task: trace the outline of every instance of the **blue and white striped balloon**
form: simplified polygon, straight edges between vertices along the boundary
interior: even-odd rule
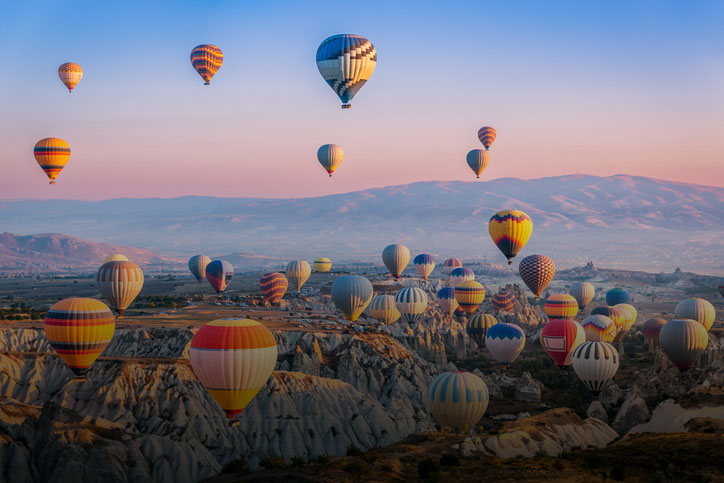
[[[438,291],[437,296],[437,302],[442,308],[445,313],[451,316],[459,306],[454,293],[454,288],[450,287],[445,287]]]
[[[415,257],[413,261],[415,268],[417,272],[424,280],[428,280],[429,275],[431,274],[434,269],[436,265],[434,256],[427,254],[420,254]]]
[[[422,289],[414,287],[409,287],[399,290],[395,295],[395,304],[403,319],[410,324],[414,323],[424,312],[428,304],[428,298],[426,294]]]
[[[505,364],[512,363],[518,356],[525,346],[526,340],[525,334],[520,327],[514,324],[506,323],[498,323],[488,329],[485,338],[485,345],[493,358],[500,363]]]
[[[363,37],[351,34],[339,34],[327,38],[322,42],[317,51],[316,58],[317,66],[323,78],[335,92],[343,103],[341,108],[349,108],[352,99],[371,76],[376,66],[377,57],[375,48],[370,41]]]
[[[489,398],[488,389],[484,381],[474,374],[467,372],[447,372],[435,377],[427,391],[428,406],[434,418],[441,426],[451,428],[456,431],[461,430],[467,432],[482,418],[488,406]]]

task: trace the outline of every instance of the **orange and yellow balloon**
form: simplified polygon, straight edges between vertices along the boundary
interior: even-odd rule
[[[489,221],[489,234],[496,245],[508,260],[508,264],[512,264],[512,260],[527,243],[532,233],[533,224],[529,216],[524,212],[517,210],[504,210],[493,215]]]
[[[58,69],[58,74],[63,84],[68,88],[70,94],[83,77],[83,71],[80,65],[72,62],[68,62],[61,65]]]
[[[497,134],[496,130],[492,127],[488,126],[483,126],[485,127],[480,128],[478,132],[478,140],[482,143],[486,150],[488,150],[496,138]]]
[[[123,315],[125,311],[135,299],[138,295],[143,287],[144,279],[143,273],[139,266],[132,262],[128,261],[112,261],[104,264],[99,268],[96,279],[99,290],[110,306],[118,312],[119,316]]]
[[[83,377],[90,367],[111,341],[115,328],[115,319],[109,308],[99,300],[87,298],[69,298],[58,302],[51,307],[47,313],[44,324],[44,334],[54,351],[71,369],[77,377]]]
[[[55,184],[55,180],[70,158],[71,152],[69,144],[65,141],[59,138],[52,137],[42,139],[35,144],[34,149],[34,156],[38,164],[48,177],[51,185]]]
[[[223,59],[223,54],[220,48],[211,44],[203,44],[195,47],[191,53],[190,60],[194,68],[204,81],[204,85],[209,85],[211,79],[222,65]]]
[[[454,287],[454,295],[461,309],[468,315],[473,314],[484,300],[486,292],[484,286],[479,282],[473,280],[462,282]]]

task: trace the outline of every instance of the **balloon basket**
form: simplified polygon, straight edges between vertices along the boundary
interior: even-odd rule
[[[351,104],[342,104],[341,108],[344,109],[349,109],[351,108]]]

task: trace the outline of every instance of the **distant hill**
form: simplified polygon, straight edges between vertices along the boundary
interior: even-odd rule
[[[157,254],[145,249],[104,243],[91,242],[78,238],[61,234],[53,233],[34,235],[17,235],[5,232],[0,235],[0,269],[35,269],[68,270],[92,269],[97,268],[105,257],[113,253],[123,253],[127,258],[143,267],[180,265],[180,259]]]
[[[479,182],[423,182],[313,198],[289,199],[262,199],[191,197],[168,199],[115,199],[96,202],[52,200],[0,201],[0,217],[6,230],[25,233],[61,231],[85,238],[144,247],[157,252],[184,256],[195,253],[250,252],[284,260],[328,256],[336,261],[376,260],[387,243],[399,242],[408,245],[414,255],[423,251],[445,258],[453,256],[470,260],[506,262],[489,239],[487,225],[490,216],[499,209],[515,208],[524,210],[534,219],[533,237],[520,256],[541,252],[552,257],[560,268],[579,266],[592,259],[612,268],[671,271],[679,265],[683,270],[711,273],[724,272],[724,189],[622,175],[606,177],[571,175],[527,180],[508,178]]]

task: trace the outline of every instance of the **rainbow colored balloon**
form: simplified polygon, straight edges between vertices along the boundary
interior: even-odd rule
[[[209,85],[211,79],[219,69],[223,62],[223,54],[220,48],[214,45],[208,44],[203,44],[195,47],[191,53],[190,60],[194,68],[204,81],[204,85]]]
[[[277,272],[264,274],[260,279],[260,289],[265,299],[271,304],[277,304],[284,296],[288,288],[288,281],[284,274]]]
[[[224,260],[214,260],[208,264],[206,268],[206,277],[211,286],[216,290],[217,294],[221,294],[228,286],[234,274],[233,266],[228,262]]]
[[[587,341],[600,342],[605,342],[609,343],[613,342],[617,334],[618,330],[613,320],[606,316],[599,314],[594,314],[584,318],[581,324],[584,330]]]
[[[573,296],[566,294],[553,294],[544,302],[544,311],[550,319],[573,319],[578,313],[578,304],[576,300]]]
[[[450,259],[446,259],[443,263],[443,267],[445,272],[449,277],[451,273],[455,268],[463,267],[462,261],[456,258],[448,258]]]
[[[465,313],[469,315],[476,311],[485,298],[485,287],[480,283],[474,280],[460,283],[454,287],[454,291],[455,297],[460,307]]]
[[[512,312],[514,308],[515,301],[516,301],[515,297],[513,293],[507,290],[502,289],[493,295],[492,299],[492,303],[493,307],[496,311],[507,312]]]

